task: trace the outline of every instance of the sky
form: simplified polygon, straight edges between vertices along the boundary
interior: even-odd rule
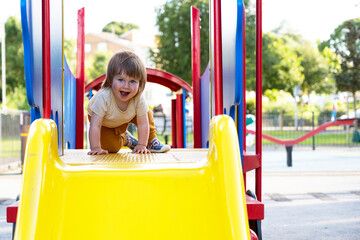
[[[290,0],[263,0],[263,32],[267,32],[284,24],[285,29],[293,33],[300,34],[306,39],[315,42],[318,40],[327,40],[336,27],[346,20],[354,18],[360,17],[360,0],[300,0],[296,1]],[[155,21],[156,15],[154,9],[167,1],[165,0],[64,0],[64,33],[66,38],[76,38],[77,14],[78,9],[85,7],[85,33],[98,33],[109,22],[114,21],[132,23],[139,25],[141,30],[152,33],[156,33]],[[20,18],[20,0],[0,0],[0,22],[12,15],[14,15]]]

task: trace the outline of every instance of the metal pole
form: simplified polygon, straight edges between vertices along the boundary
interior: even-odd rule
[[[287,165],[288,167],[292,167],[292,152],[293,146],[284,146],[286,147],[287,157]]]
[[[85,11],[84,7],[78,10],[78,24],[77,47],[77,67],[76,90],[77,94],[76,95],[77,112],[76,113],[76,140],[75,144],[77,149],[84,149],[83,139],[84,141],[84,98],[85,88],[84,90],[85,82],[85,52],[84,48],[85,36],[84,26],[85,22],[84,17]]]
[[[201,103],[201,69],[200,39],[200,11],[196,8],[192,6],[191,9],[191,33],[192,39],[191,37],[192,63],[192,72],[193,94],[193,100],[194,112],[193,114],[194,148],[201,148],[202,141],[201,136]]]
[[[214,0],[214,59],[215,89],[215,115],[219,115],[223,114],[223,82],[222,78],[223,74],[222,70],[222,40],[221,36],[222,31],[221,20],[221,0]]]
[[[314,121],[315,121],[314,112],[312,112],[312,130],[316,129],[315,128],[315,127],[314,124],[315,126]],[[315,150],[315,135],[313,135],[312,138],[313,146],[313,150]]]
[[[349,117],[349,104],[348,95],[349,94],[345,93],[346,103],[346,113],[348,119]],[[346,125],[346,138],[348,145],[350,142],[350,129],[349,125]]]
[[[43,63],[42,61],[43,85],[43,118],[47,118],[50,119],[51,115],[51,67],[50,69],[51,64],[51,60],[50,35],[50,0],[42,0],[42,53],[42,57]]]
[[[255,148],[256,153],[259,157],[260,161],[260,166],[262,166],[262,0],[257,0],[256,3],[256,150]],[[261,196],[262,191],[261,186],[262,188],[262,167],[260,167],[255,170],[256,172],[256,195],[259,201],[262,202],[262,194]]]
[[[1,31],[2,29],[1,36],[2,54],[2,108],[5,109],[6,109],[6,68],[5,45],[5,22],[3,22],[2,24]]]

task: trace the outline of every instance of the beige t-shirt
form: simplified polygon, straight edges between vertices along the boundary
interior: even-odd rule
[[[124,111],[120,110],[116,103],[115,96],[114,96],[111,88],[102,88],[93,96],[89,102],[87,109],[88,114],[91,116],[92,112],[103,118],[102,125],[109,128],[114,128],[130,122],[135,116],[141,116],[147,114],[149,108],[143,96],[139,95],[131,99],[126,110]]]

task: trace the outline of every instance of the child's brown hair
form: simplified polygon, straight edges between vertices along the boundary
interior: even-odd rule
[[[147,76],[146,69],[143,63],[139,57],[132,51],[124,50],[114,54],[109,61],[105,80],[102,85],[102,89],[103,88],[111,87],[115,75],[125,75],[132,78],[139,80],[139,87],[138,94],[143,92],[147,81]]]

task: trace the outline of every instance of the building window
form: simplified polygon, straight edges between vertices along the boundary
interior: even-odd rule
[[[100,51],[106,51],[107,49],[107,43],[105,42],[101,42],[97,44],[97,50]]]
[[[85,53],[87,53],[91,52],[91,44],[90,43],[86,43],[84,47],[85,49]]]

